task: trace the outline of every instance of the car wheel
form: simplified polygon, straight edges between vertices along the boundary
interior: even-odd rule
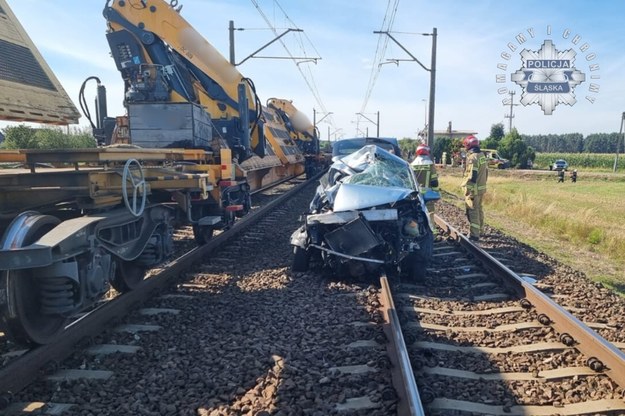
[[[310,252],[303,248],[298,246],[294,246],[294,250],[293,251],[294,255],[291,270],[294,272],[304,272],[308,270],[309,266],[310,256]]]
[[[408,275],[409,279],[415,282],[423,281],[426,274],[426,270],[430,263],[433,252],[434,236],[430,230],[427,235],[420,243],[420,249],[407,257]]]

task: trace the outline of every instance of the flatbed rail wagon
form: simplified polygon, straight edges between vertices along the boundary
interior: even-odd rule
[[[0,329],[16,341],[27,343],[48,343],[61,332],[69,317],[95,303],[112,286],[120,292],[130,290],[142,280],[148,268],[160,262],[171,253],[173,229],[176,223],[185,223],[211,230],[239,210],[240,206],[229,207],[222,197],[224,189],[238,186],[232,163],[221,164],[219,176],[210,170],[216,167],[205,163],[211,156],[209,151],[195,149],[144,149],[128,147],[60,150],[18,150],[0,151],[0,236]],[[228,160],[229,150],[223,149],[222,160]],[[206,210],[206,206],[215,207],[215,216]]]

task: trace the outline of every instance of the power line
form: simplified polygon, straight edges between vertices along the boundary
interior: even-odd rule
[[[287,20],[294,26],[297,28],[297,26],[293,21],[287,14],[277,0],[274,0],[274,2],[282,12]],[[300,36],[304,36],[312,47],[314,51],[314,53],[318,56],[320,56],[319,52],[316,49],[312,40],[308,37],[306,33],[302,31],[303,32],[299,32]],[[303,50],[304,46],[303,42],[299,42]]]
[[[389,40],[386,36],[378,37],[378,41],[371,70],[369,81],[362,106],[360,112],[364,113],[380,72],[382,60],[384,59]],[[399,3],[399,0],[388,0],[387,6],[382,24],[382,27],[381,31],[391,31],[392,26],[393,26]]]
[[[288,55],[289,55],[295,64],[297,69],[300,73],[320,108],[321,108],[321,112],[328,113],[328,112],[319,93],[312,71],[308,66],[304,66],[309,74],[306,74],[282,39],[279,39],[279,41]],[[250,0],[266,23],[269,28],[273,31],[274,35],[279,36],[276,29],[265,14],[256,0]],[[274,0],[274,2],[290,23],[294,26],[299,29],[297,26],[287,14],[277,0]],[[302,43],[300,38],[300,47],[305,56],[308,56]],[[328,121],[334,129],[335,125],[332,117],[328,117]],[[306,35],[306,38],[319,57],[314,45]]]

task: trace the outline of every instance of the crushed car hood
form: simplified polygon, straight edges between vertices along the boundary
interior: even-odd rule
[[[357,210],[385,204],[389,204],[404,199],[413,191],[409,189],[355,184],[343,183],[337,190],[334,200],[333,211],[337,212]]]

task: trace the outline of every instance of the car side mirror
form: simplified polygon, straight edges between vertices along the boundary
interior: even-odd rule
[[[435,201],[440,199],[440,193],[432,190],[431,189],[427,189],[425,193],[423,194],[423,198],[426,203],[430,201]]]

